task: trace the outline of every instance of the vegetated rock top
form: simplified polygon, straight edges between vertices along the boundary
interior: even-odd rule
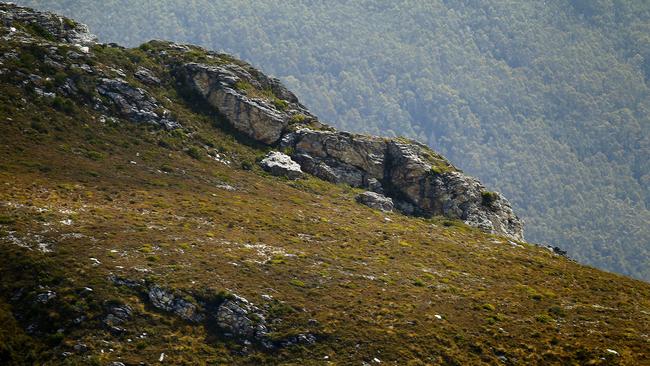
[[[22,25],[9,14],[15,7],[3,4],[0,51],[0,187],[0,244],[0,345],[0,362],[31,364],[148,364],[163,361],[170,364],[320,364],[325,360],[343,364],[383,363],[446,364],[581,362],[635,364],[646,362],[650,287],[642,283],[583,267],[551,251],[516,240],[520,224],[501,195],[488,191],[424,145],[411,141],[340,132],[319,121],[280,83],[233,57],[190,46],[155,40],[133,50],[107,44],[80,45]]]
[[[27,8],[19,7],[11,3],[0,3],[0,17],[5,27],[9,28],[13,27],[17,28],[11,32],[24,31],[41,37],[47,40],[62,42],[84,46],[88,46],[96,43],[98,39],[95,35],[91,33],[86,25],[79,23],[67,18],[48,12],[40,12]]]

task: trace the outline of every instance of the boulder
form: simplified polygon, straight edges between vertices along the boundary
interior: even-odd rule
[[[117,335],[122,334],[127,330],[120,326],[126,322],[130,319],[133,311],[131,307],[127,305],[121,306],[115,306],[110,308],[103,322],[110,332]]]
[[[286,154],[277,151],[273,151],[268,153],[264,159],[260,161],[259,165],[266,171],[275,176],[283,176],[292,179],[297,179],[303,176],[303,173],[299,164],[294,161]]]
[[[44,291],[46,292],[41,293],[36,296],[36,301],[44,304],[57,297],[57,296],[56,292],[50,290]]]
[[[108,325],[112,325],[110,326],[121,324],[129,320],[132,316],[133,310],[130,306],[126,305],[116,306],[110,308],[106,317],[104,321]]]
[[[356,197],[357,202],[365,205],[371,208],[379,210],[386,212],[392,211],[394,207],[392,199],[378,193],[368,191],[361,194]]]

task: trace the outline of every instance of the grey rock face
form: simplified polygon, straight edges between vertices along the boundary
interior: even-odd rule
[[[233,295],[221,304],[217,310],[215,316],[218,326],[235,337],[253,340],[269,348],[273,347],[267,338],[268,334],[268,330],[266,326],[266,320],[262,311],[243,298],[235,295]]]
[[[501,234],[517,240],[523,240],[523,223],[514,213],[509,202],[499,194],[488,192],[479,181],[460,172],[440,156],[436,154],[424,145],[412,141],[392,140],[333,131],[316,131],[305,128],[286,134],[280,145],[294,149],[293,159],[299,163],[304,171],[328,181],[367,188],[375,192],[385,193],[395,199],[394,205],[404,213],[427,216],[440,215],[465,221],[469,225],[480,228],[488,232]],[[365,193],[359,200],[363,203],[367,202],[380,209],[390,207],[377,204],[374,196]],[[485,202],[484,196],[492,197],[489,203]],[[390,205],[392,211],[393,201]]]
[[[292,157],[299,163],[304,171],[324,180],[336,183],[341,183],[348,184],[355,187],[363,187],[366,175],[363,171],[355,167],[335,159],[327,158],[315,158],[308,154],[294,154]]]
[[[10,3],[0,3],[0,21],[9,27],[14,21],[37,26],[57,41],[84,46],[89,46],[97,43],[97,37],[90,33],[86,25],[69,20],[55,14],[47,12],[41,12],[26,8],[20,7]]]
[[[184,83],[200,95],[213,107],[226,117],[231,124],[239,131],[256,140],[268,144],[275,144],[281,137],[282,133],[288,124],[289,114],[280,110],[274,105],[263,98],[249,98],[244,91],[237,90],[239,85],[246,85],[263,90],[275,90],[280,95],[278,98],[284,97],[290,99],[285,103],[291,103],[298,100],[278,83],[265,79],[269,85],[264,85],[239,65],[211,66],[193,63],[189,63],[181,67],[178,72]]]
[[[202,321],[206,318],[197,305],[185,299],[154,285],[149,288],[148,293],[149,300],[151,301],[152,305],[159,309],[171,312],[186,320],[197,323]]]
[[[294,161],[287,155],[283,153],[275,151],[271,151],[263,160],[260,161],[260,166],[266,171],[276,176],[283,176],[293,180],[302,177],[303,173],[299,164]]]
[[[335,160],[358,169],[368,177],[383,178],[386,148],[386,140],[382,138],[370,136],[352,134],[344,132],[328,131],[317,131],[305,128],[293,133],[283,141],[292,146],[297,154],[305,154],[323,160]]]
[[[109,313],[106,317],[105,322],[110,325],[115,325],[123,323],[130,319],[131,315],[132,317],[133,310],[130,306],[126,305],[116,306],[109,309]]]
[[[440,215],[465,221],[468,225],[480,228],[488,232],[502,234],[517,240],[523,240],[523,223],[514,213],[509,202],[499,194],[488,192],[478,180],[453,170],[438,172],[426,158],[421,151],[424,147],[414,144],[409,144],[392,141],[389,145],[387,178],[391,189],[408,202],[414,205],[416,213],[426,215]],[[487,203],[484,197],[490,197]]]
[[[310,334],[306,334],[298,339],[292,340],[273,341],[269,336],[269,331],[267,319],[267,312],[255,306],[246,299],[235,294],[231,294],[212,302],[208,299],[198,300],[189,295],[180,295],[172,291],[167,290],[155,284],[148,284],[138,281],[134,281],[111,275],[108,279],[117,286],[128,286],[146,296],[155,308],[174,314],[192,323],[214,322],[225,335],[247,344],[253,343],[267,349],[290,346],[298,343],[305,344],[312,344],[316,338]],[[104,322],[112,332],[119,334],[124,333],[124,329],[117,326],[129,319],[132,315],[132,309],[125,305],[110,308]]]
[[[289,338],[281,342],[281,346],[286,347],[288,347],[300,344],[301,345],[309,345],[313,344],[317,341],[316,337],[312,334],[302,334],[302,333],[295,336]]]
[[[360,203],[365,205],[371,208],[383,211],[388,212],[392,211],[394,207],[392,199],[380,194],[373,192],[368,191],[361,194],[357,196],[356,200]]]
[[[123,117],[137,123],[148,123],[168,129],[180,128],[180,124],[172,119],[169,111],[163,108],[157,101],[144,90],[133,86],[121,79],[112,79],[102,78],[97,88],[98,93],[110,99],[118,109],[118,113]]]

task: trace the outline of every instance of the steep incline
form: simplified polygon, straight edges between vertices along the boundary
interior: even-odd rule
[[[167,0],[131,2],[120,0],[21,0],[17,2],[59,12],[89,23],[102,39],[134,47],[151,39],[167,39],[229,52],[281,78],[321,118],[344,130],[390,136],[403,135],[426,143],[489,187],[504,193],[527,224],[526,238],[560,246],[581,262],[650,281],[650,133],[650,3],[646,0],[521,0],[388,1],[384,0],[345,1],[223,0]]]
[[[85,27],[65,18],[4,4],[0,6],[0,125],[0,356],[0,364],[134,365],[145,364],[414,364],[524,364],[575,363],[635,365],[649,363],[650,285],[582,266],[550,250],[521,242],[521,225],[503,197],[487,190],[429,149],[411,141],[350,134],[334,130],[309,113],[287,89],[242,61],[197,47],[154,41],[133,49],[95,43]]]

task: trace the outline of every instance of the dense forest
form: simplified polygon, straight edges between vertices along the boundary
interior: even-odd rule
[[[528,240],[560,246],[578,261],[650,281],[650,3],[644,0],[466,0],[334,1],[226,0],[216,1],[24,0],[17,3],[66,14],[90,25],[103,41],[135,46],[152,38],[192,43],[235,54],[283,80],[316,115],[340,128],[388,136],[403,135],[426,142],[471,175],[476,175],[491,188],[505,193],[525,221]]]

